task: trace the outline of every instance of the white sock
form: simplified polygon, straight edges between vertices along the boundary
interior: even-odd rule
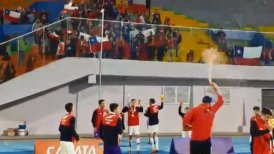
[[[152,137],[151,136],[150,140],[152,148],[153,150],[154,146],[154,141]]]
[[[159,141],[157,135],[155,138],[155,142],[156,150],[159,150]]]
[[[137,147],[137,151],[140,151],[140,138],[137,138],[136,141]]]

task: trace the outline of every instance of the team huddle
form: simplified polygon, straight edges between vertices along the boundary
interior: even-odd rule
[[[137,146],[137,153],[140,153],[141,148],[140,145],[140,123],[139,114],[143,112],[148,119],[148,124],[149,142],[151,145],[151,153],[157,153],[159,150],[159,141],[158,137],[159,125],[159,112],[164,106],[164,96],[159,97],[161,101],[160,105],[156,105],[156,102],[154,98],[149,98],[149,105],[145,111],[141,105],[141,101],[136,99],[131,100],[128,106],[123,107],[121,111],[118,103],[111,103],[109,106],[109,112],[105,107],[105,100],[99,100],[99,106],[93,113],[91,121],[94,129],[94,137],[100,137],[103,141],[104,149],[104,154],[121,154],[120,142],[120,138],[125,128],[124,123],[124,116],[127,115],[128,119],[127,123],[128,127],[129,143],[129,153],[132,153],[132,138],[135,137]],[[223,98],[219,91],[218,85],[212,82],[210,84],[217,96],[217,101],[211,106],[212,98],[208,96],[204,96],[200,105],[191,109],[186,107],[184,112],[182,112],[183,102],[181,101],[178,112],[182,119],[182,137],[190,137],[190,154],[211,154],[211,147],[212,127],[216,112],[217,112],[224,103]],[[68,103],[65,107],[68,113],[61,121],[59,129],[61,136],[60,140],[61,154],[75,154],[73,142],[79,140],[79,137],[75,130],[75,118],[73,114],[73,107],[72,103]]]

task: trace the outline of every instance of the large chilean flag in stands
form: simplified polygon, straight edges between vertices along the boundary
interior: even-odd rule
[[[20,19],[21,13],[17,12],[7,9],[6,9],[4,14],[4,18],[10,21],[10,22],[19,23],[20,21]]]

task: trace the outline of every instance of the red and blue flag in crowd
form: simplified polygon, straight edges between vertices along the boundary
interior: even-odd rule
[[[21,13],[7,9],[6,9],[4,14],[4,18],[10,21],[11,22],[15,23],[19,23],[20,21]]]

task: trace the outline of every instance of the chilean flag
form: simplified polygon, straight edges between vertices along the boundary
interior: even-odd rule
[[[103,50],[106,51],[111,51],[112,49],[112,43],[107,39],[109,38],[106,38],[102,37],[104,38],[93,36],[92,35],[89,39],[90,49],[91,52],[97,52],[101,50],[101,41],[103,44]]]
[[[10,21],[10,22],[19,23],[20,21],[20,19],[21,13],[13,11],[6,9],[4,14],[4,18]]]

